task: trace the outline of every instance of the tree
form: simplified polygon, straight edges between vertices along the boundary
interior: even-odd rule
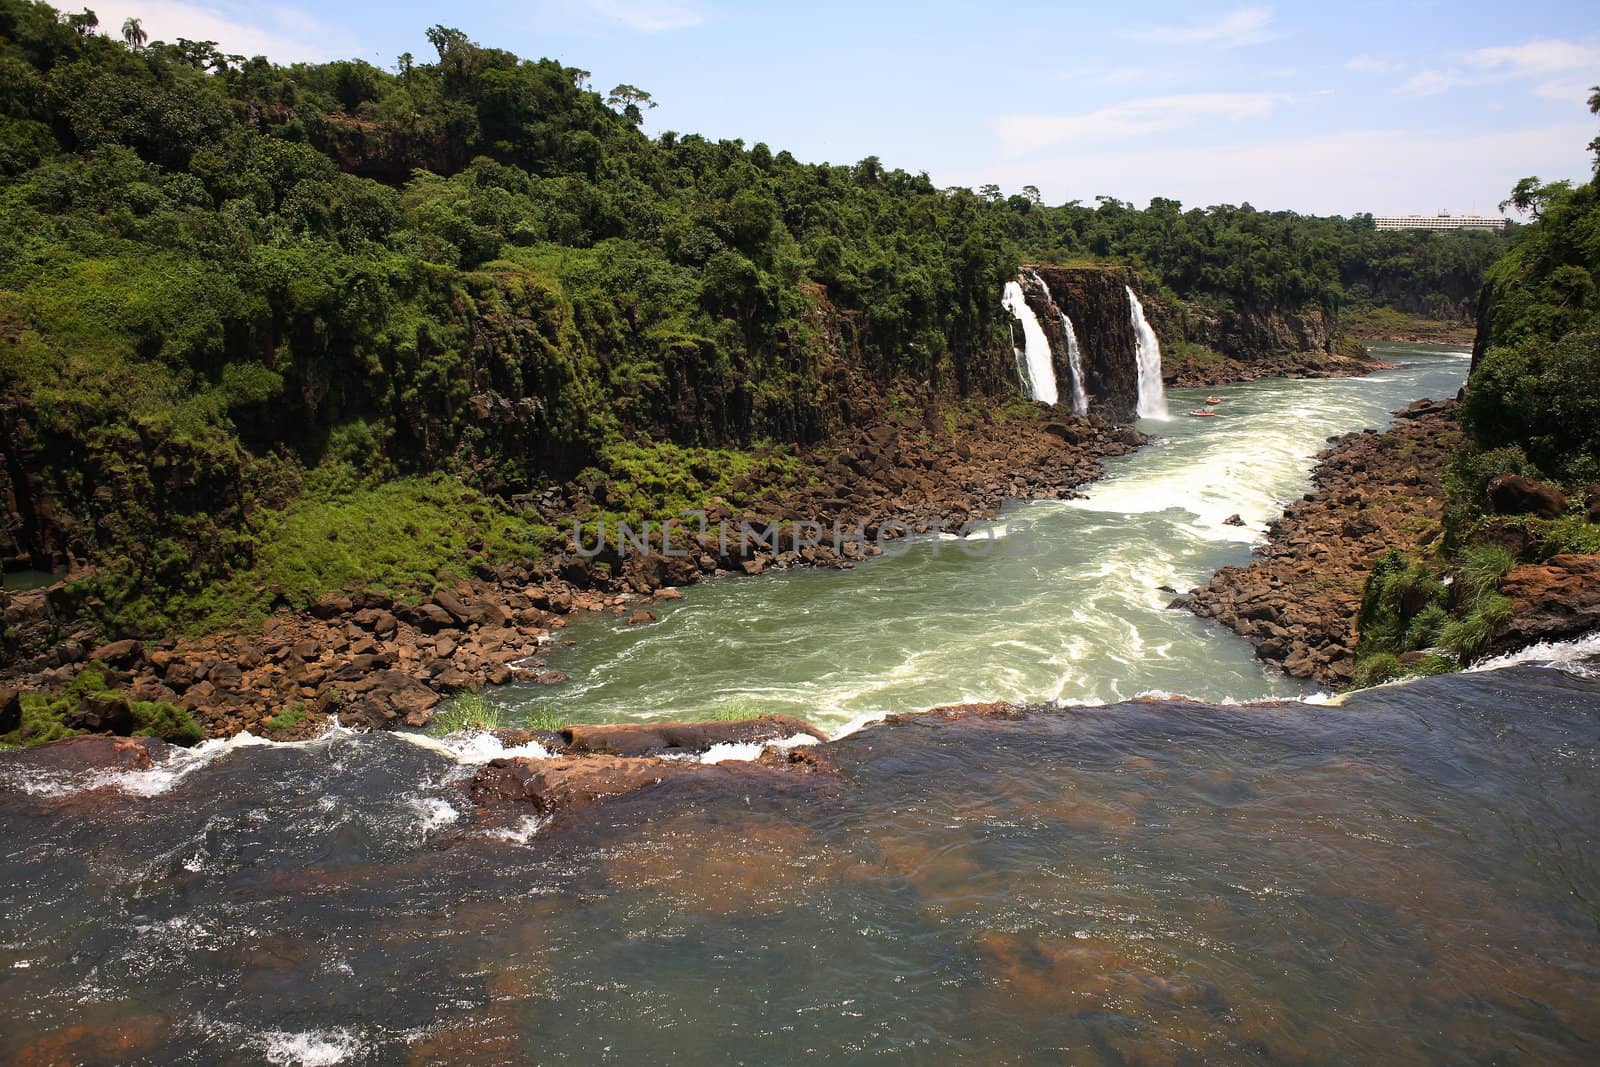
[[[1031,203],[1037,205],[1042,202],[1042,197],[1039,189],[1037,186],[1029,184],[1022,187],[1022,193]]]
[[[140,18],[130,17],[124,20],[121,30],[122,38],[127,47],[133,50],[142,49],[148,39],[148,34],[143,30]]]
[[[1546,208],[1555,197],[1571,188],[1570,183],[1565,180],[1542,185],[1537,176],[1523,178],[1517,182],[1508,198],[1499,202],[1498,209],[1504,212],[1508,206],[1513,207],[1520,213],[1528,215],[1534,219],[1540,218]]]
[[[87,39],[98,26],[98,18],[92,10],[85,8],[82,12],[74,14],[67,14],[63,15],[63,21],[82,38]]]
[[[637,87],[625,83],[615,86],[606,97],[607,105],[622,112],[629,121],[636,126],[642,123],[644,109],[653,109],[658,106],[653,100],[651,94]]]

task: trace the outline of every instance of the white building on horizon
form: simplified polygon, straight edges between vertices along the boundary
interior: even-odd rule
[[[1430,216],[1420,215],[1374,216],[1375,228],[1381,230],[1424,229],[1438,231],[1446,231],[1464,229],[1478,229],[1499,232],[1509,226],[1506,218],[1469,215],[1452,215],[1445,212]]]

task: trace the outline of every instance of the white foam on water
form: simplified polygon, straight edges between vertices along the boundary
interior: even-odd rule
[[[1600,663],[1590,662],[1600,658],[1600,629],[1586,635],[1564,641],[1538,643],[1514,652],[1486,660],[1465,669],[1470,673],[1492,671],[1522,664],[1531,664],[1549,667],[1584,678],[1600,678]]]
[[[529,815],[521,818],[516,825],[507,827],[498,827],[485,830],[482,835],[492,840],[497,840],[515,844],[527,844],[551,823],[551,815]]]
[[[493,734],[485,731],[458,731],[441,737],[411,732],[400,732],[393,735],[420,748],[443,755],[465,766],[477,766],[501,758],[522,758],[549,759],[552,755],[546,747],[535,741],[509,746]]]
[[[454,824],[460,819],[461,813],[446,801],[438,797],[412,797],[407,804],[416,814],[418,831],[424,839],[440,828]]]
[[[303,1031],[302,1032],[270,1031],[259,1035],[259,1041],[268,1063],[285,1067],[332,1067],[345,1062],[363,1049],[362,1042],[353,1034],[346,1030]]]
[[[190,748],[172,747],[148,768],[128,770],[101,769],[83,773],[61,772],[29,768],[13,776],[13,784],[22,791],[34,796],[61,797],[99,789],[113,789],[133,797],[147,798],[165,794],[190,775],[220,758],[244,748],[264,746],[298,748],[320,745],[334,739],[357,736],[358,731],[342,726],[336,720],[316,738],[297,741],[272,741],[245,731],[226,739],[208,739]]]
[[[753,762],[768,750],[785,752],[796,748],[820,743],[818,738],[807,734],[796,734],[788,737],[767,741],[741,742],[724,742],[713,745],[702,753],[678,753],[664,754],[661,758],[677,761],[716,764],[727,762]]]

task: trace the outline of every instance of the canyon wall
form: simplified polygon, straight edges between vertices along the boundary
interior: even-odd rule
[[[1364,373],[1377,365],[1359,344],[1345,339],[1322,309],[1216,308],[1164,294],[1132,268],[1121,266],[1025,266],[1017,280],[1048,338],[1063,397],[1072,378],[1062,313],[1071,318],[1080,348],[1089,409],[1119,422],[1135,418],[1139,396],[1136,339],[1126,291],[1137,293],[1147,320],[1161,340],[1163,378],[1167,386],[1201,386],[1273,376],[1327,376]]]

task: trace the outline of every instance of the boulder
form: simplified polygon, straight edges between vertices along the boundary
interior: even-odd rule
[[[445,611],[456,621],[464,624],[473,620],[470,612],[460,599],[453,593],[447,590],[441,590],[433,596],[433,604]]]
[[[655,615],[650,611],[646,609],[636,609],[627,617],[627,624],[631,626],[648,624],[656,621]]]
[[[1531,513],[1544,518],[1557,518],[1564,510],[1568,499],[1560,490],[1521,475],[1507,473],[1497,476],[1488,483],[1487,498],[1490,511],[1496,514],[1524,514]]]
[[[21,724],[21,702],[19,689],[8,688],[0,688],[0,734],[9,733],[19,728]]]
[[[319,599],[311,606],[310,611],[313,616],[322,619],[330,619],[347,614],[352,610],[352,602],[350,598],[340,595],[329,595]]]
[[[572,758],[534,759],[495,759],[476,773],[469,792],[479,806],[491,807],[512,803],[530,803],[544,815],[569,814],[587,808],[600,800],[635,792],[666,780],[696,775],[715,769],[693,762],[592,755]]]
[[[1576,637],[1600,626],[1600,555],[1565,554],[1556,556],[1544,563],[1516,567],[1502,580],[1501,591],[1512,600],[1512,618],[1495,633],[1491,648],[1497,652],[1510,651],[1533,643]]]
[[[631,756],[700,753],[718,744],[768,742],[798,735],[807,735],[823,741],[824,735],[802,720],[788,716],[775,715],[737,722],[684,723],[680,722],[567,726],[561,732],[569,752]]]
[[[99,646],[90,653],[90,659],[116,667],[129,668],[143,664],[147,659],[143,643],[134,639],[124,639]]]
[[[441,606],[433,603],[427,603],[415,607],[412,611],[412,621],[425,632],[432,633],[442,629],[453,628],[459,625],[458,619]]]
[[[425,725],[433,716],[433,710],[442,700],[440,694],[410,675],[397,669],[378,670],[372,677],[374,685],[368,694],[371,698],[387,703],[409,726],[418,727]]]
[[[78,707],[64,715],[63,720],[68,727],[92,733],[109,733],[124,736],[130,735],[136,727],[136,721],[126,696],[119,694],[87,694],[81,700]]]

